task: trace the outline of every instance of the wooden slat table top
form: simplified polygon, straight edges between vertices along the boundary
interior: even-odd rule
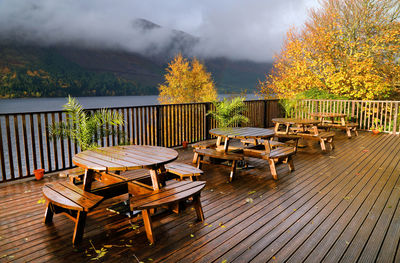
[[[105,147],[92,150],[88,150],[77,154],[73,157],[73,163],[85,169],[92,169],[98,171],[111,171],[120,170],[124,171],[128,170],[139,169],[158,166],[171,162],[177,159],[178,153],[176,150],[162,147],[155,146],[133,145],[127,146],[119,146]]]
[[[275,133],[272,129],[268,129],[251,127],[230,127],[226,128],[216,128],[209,131],[210,134],[212,135],[230,138],[243,139],[249,139],[268,138],[273,137]]]
[[[309,113],[310,116],[315,117],[327,117],[331,118],[340,117],[346,117],[347,115],[348,114],[339,113],[323,112],[317,112],[313,113]]]
[[[297,124],[304,125],[311,124],[309,125],[315,124],[319,124],[320,122],[319,120],[311,119],[307,119],[289,118],[275,118],[271,120],[273,121],[272,122],[276,124],[277,123],[284,124],[288,124],[292,125]]]

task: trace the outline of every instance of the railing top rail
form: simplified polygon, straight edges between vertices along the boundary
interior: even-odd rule
[[[107,109],[114,110],[118,110],[130,108],[139,108],[160,107],[167,107],[173,105],[179,106],[188,105],[205,105],[213,102],[197,102],[195,103],[190,103],[170,104],[162,104],[146,105],[134,106],[114,107],[106,107]],[[47,111],[27,112],[16,112],[4,113],[0,113],[0,116],[20,115],[39,114],[43,114],[62,113],[66,111],[62,110],[54,110],[52,111]],[[246,102],[263,101],[277,101],[278,99],[255,99],[251,100],[245,100]],[[90,111],[99,110],[105,108],[105,107],[101,108],[85,108],[85,110]]]
[[[342,101],[359,102],[385,102],[396,103],[400,103],[400,101],[388,100],[354,100],[338,99],[300,99],[298,100],[311,101]]]

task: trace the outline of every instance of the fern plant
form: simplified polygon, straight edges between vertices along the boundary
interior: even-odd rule
[[[63,122],[54,123],[48,127],[49,132],[52,138],[60,138],[64,139],[67,138],[75,140],[82,150],[98,148],[97,139],[116,134],[114,130],[107,127],[110,126],[124,125],[124,121],[122,116],[116,112],[112,112],[106,109],[102,109],[91,114],[90,112],[85,111],[81,104],[80,105],[76,99],[69,96],[68,101],[63,107],[66,112],[67,120]],[[126,136],[122,136],[123,139]]]
[[[215,107],[215,111],[209,111],[207,115],[210,115],[217,121],[218,127],[225,128],[235,126],[233,125],[245,124],[249,122],[249,119],[245,116],[243,114],[246,109],[246,106],[244,102],[245,97],[237,97],[229,101],[226,97],[222,101],[214,102],[213,103]]]

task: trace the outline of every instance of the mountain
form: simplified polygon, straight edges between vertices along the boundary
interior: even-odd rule
[[[0,38],[0,97],[6,97],[65,96],[69,95],[76,96],[129,95],[137,95],[158,94],[157,86],[164,81],[165,68],[170,60],[179,52],[189,57],[199,39],[181,31],[165,29],[158,25],[143,19],[136,19],[131,26],[143,33],[155,33],[151,30],[166,30],[169,35],[168,41],[162,46],[154,46],[150,45],[141,53],[129,51],[124,51],[120,48],[90,47],[84,47],[72,44],[63,44],[41,45],[13,40]],[[254,90],[259,79],[263,79],[265,75],[270,69],[272,65],[267,63],[257,63],[249,61],[235,61],[224,58],[214,58],[212,59],[201,59],[212,74],[217,88],[220,93],[238,93],[244,90],[250,92]]]

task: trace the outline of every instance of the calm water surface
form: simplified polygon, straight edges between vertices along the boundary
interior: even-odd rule
[[[0,113],[34,112],[43,111],[51,111],[62,110],[62,106],[66,103],[67,99],[65,98],[19,98],[17,99],[0,99]],[[150,96],[113,96],[91,97],[78,97],[79,102],[86,108],[118,107],[135,106],[154,105],[158,104],[157,95],[152,95]],[[257,99],[257,97],[253,94],[247,94],[247,99]],[[232,96],[229,94],[221,94],[220,98]]]

